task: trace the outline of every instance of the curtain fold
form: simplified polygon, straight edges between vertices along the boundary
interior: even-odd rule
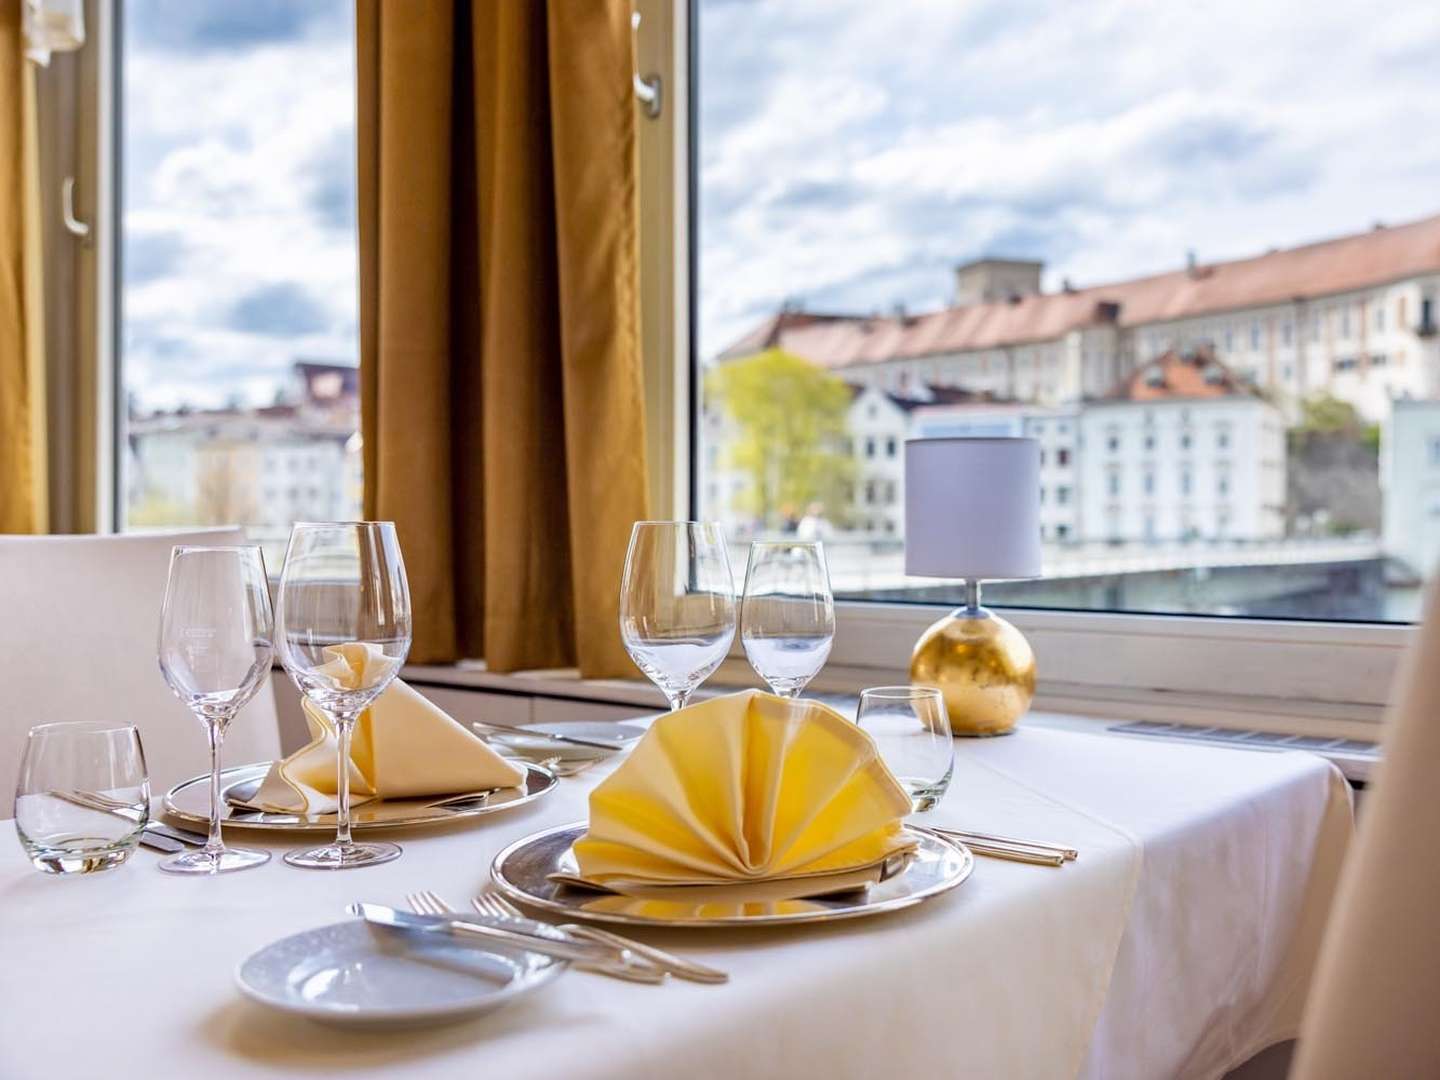
[[[34,71],[26,59],[22,28],[22,0],[0,0],[0,533],[43,533],[48,528],[41,243]]]
[[[578,665],[587,677],[634,672],[617,636],[617,597],[630,524],[646,515],[643,386],[638,327],[635,117],[628,1],[423,0],[403,5],[357,0],[362,424],[367,516],[397,521],[414,597],[416,663],[483,657],[494,670]]]

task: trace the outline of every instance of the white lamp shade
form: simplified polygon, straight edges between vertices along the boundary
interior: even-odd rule
[[[1039,577],[1041,570],[1039,519],[1039,445],[1034,438],[939,438],[909,440],[905,446],[906,534],[906,574],[918,576],[986,580]]]

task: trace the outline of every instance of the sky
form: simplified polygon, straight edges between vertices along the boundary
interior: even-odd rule
[[[699,0],[700,356],[710,357],[790,298],[822,311],[930,310],[948,301],[954,263],[985,254],[1044,259],[1049,289],[1066,277],[1082,286],[1178,267],[1191,249],[1205,262],[1440,213],[1440,3],[1398,0],[1378,8],[1364,0],[1211,0],[1207,4],[1154,0]],[[130,0],[125,9],[123,361],[127,386],[146,407],[271,401],[295,357],[356,360],[353,0]]]
[[[145,408],[271,402],[296,357],[356,362],[358,286],[355,223],[353,0],[129,0],[125,6],[122,110],[123,212],[122,262],[123,288],[122,362],[126,387]]]
[[[1093,284],[1180,267],[1192,248],[1202,261],[1241,256],[1440,212],[1440,3],[1402,0],[1378,6],[1366,0],[1211,0],[1203,4],[1170,0],[700,0],[700,352],[708,359],[791,297],[813,309],[865,312],[940,308],[949,298],[955,263],[984,254],[1044,259],[1046,288]]]

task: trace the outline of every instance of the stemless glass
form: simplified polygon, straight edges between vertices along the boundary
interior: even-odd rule
[[[797,697],[823,666],[831,650],[835,629],[834,605],[822,542],[756,542],[750,546],[741,616],[741,637],[746,656],[756,672],[779,697]]]
[[[734,588],[723,531],[717,524],[689,522],[637,522],[633,527],[624,570],[620,601],[620,627],[624,646],[635,663],[664,693],[673,712],[685,706],[694,690],[718,667],[727,653],[735,632]]]
[[[953,772],[954,743],[942,694],[938,688],[911,686],[892,686],[867,689],[862,692],[856,721],[876,742],[883,760],[910,794],[915,812],[929,810],[937,804],[947,789]]]
[[[38,869],[51,874],[92,873],[122,865],[134,850],[150,815],[150,795],[147,772],[139,734],[132,725],[84,721],[44,724],[30,729],[20,765],[14,805],[15,828],[24,851]]]
[[[159,864],[161,870],[176,873],[222,873],[260,866],[270,859],[268,851],[224,847],[221,834],[222,804],[220,788],[221,748],[227,729],[240,709],[251,700],[271,673],[273,621],[267,576],[261,548],[253,546],[225,547],[178,546],[173,549],[159,628],[158,657],[161,673],[171,689],[204,725],[210,748],[210,816],[208,841],[202,850],[173,854]]]
[[[398,857],[402,849],[390,842],[354,842],[351,837],[349,775],[351,733],[360,714],[391,684],[405,660],[411,643],[412,621],[407,578],[393,522],[349,522],[345,523],[296,523],[291,532],[277,603],[277,646],[282,663],[304,696],[328,717],[337,735],[337,834],[333,844],[285,854],[287,864],[312,869],[344,869],[384,863]]]

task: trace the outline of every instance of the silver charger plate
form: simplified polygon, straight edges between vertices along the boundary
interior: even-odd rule
[[[559,783],[553,771],[532,762],[516,762],[527,772],[521,785],[463,796],[442,797],[438,799],[370,800],[351,807],[352,828],[364,830],[435,824],[504,811],[539,799]],[[334,831],[335,814],[304,815],[253,810],[231,804],[231,797],[249,798],[269,771],[270,763],[259,763],[223,769],[221,775],[222,801],[226,812],[222,822],[228,826],[288,832]],[[165,794],[162,806],[169,817],[204,831],[209,825],[209,774],[183,781]]]
[[[787,925],[836,921],[870,916],[910,907],[957,887],[971,875],[975,857],[963,844],[912,824],[904,827],[919,843],[914,855],[902,871],[865,889],[821,897],[760,902],[692,902],[647,899],[587,890],[551,880],[550,875],[562,869],[574,872],[571,846],[588,828],[583,821],[541,831],[509,845],[493,861],[490,874],[498,890],[516,902],[563,917],[635,926],[712,927]]]
[[[383,1028],[412,1027],[470,1018],[492,1011],[549,983],[568,968],[568,963],[537,953],[500,946],[482,948],[452,939],[373,928],[358,919],[295,934],[264,947],[240,963],[235,972],[236,985],[245,996],[271,1008],[344,1027]]]

